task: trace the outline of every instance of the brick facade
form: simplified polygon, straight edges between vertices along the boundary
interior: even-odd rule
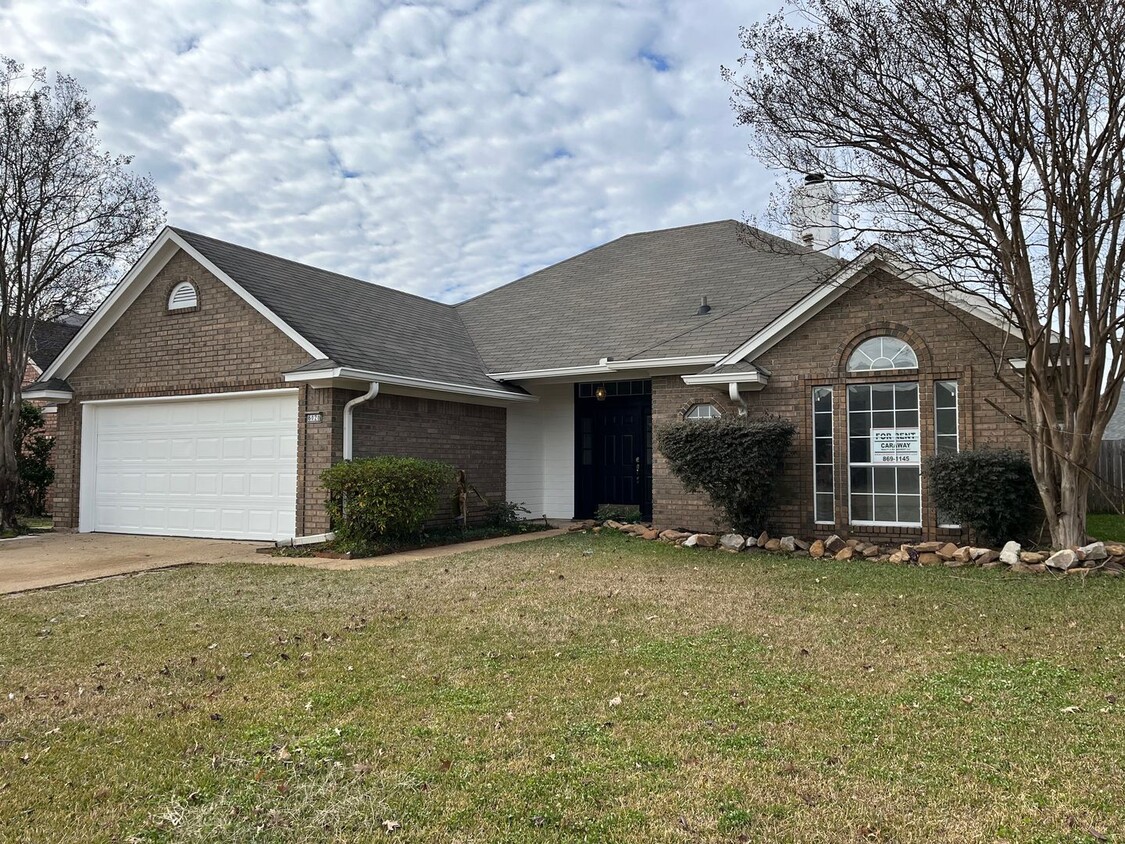
[[[76,397],[58,408],[58,431],[55,450],[56,472],[53,513],[56,528],[77,529],[81,448],[81,401],[114,398],[133,398],[230,392],[287,387],[281,373],[309,362],[309,355],[186,253],[175,254],[67,379]],[[166,306],[171,289],[182,280],[192,280],[199,292],[199,305],[193,309],[169,312]],[[305,479],[298,477],[297,529],[301,533],[306,509]],[[304,413],[306,391],[302,389],[300,413]],[[304,454],[298,453],[299,468]]]
[[[469,493],[470,521],[480,521],[488,502],[503,503],[506,491],[506,408],[382,394],[377,398],[356,407],[353,420],[354,454],[355,458],[386,455],[413,457],[444,462],[466,472],[467,483],[476,489],[480,497]],[[447,522],[457,514],[452,491],[435,518],[436,522]],[[347,398],[360,394],[351,392]]]
[[[772,532],[808,537],[835,533],[886,543],[926,537],[960,538],[960,531],[940,529],[923,480],[922,531],[899,528],[849,527],[847,492],[848,487],[846,385],[858,383],[919,382],[921,452],[923,460],[934,453],[934,381],[957,380],[959,387],[959,433],[961,450],[988,445],[1026,448],[1025,436],[996,406],[1018,414],[1018,401],[995,377],[994,359],[986,347],[1002,349],[1000,331],[948,306],[905,282],[884,276],[864,279],[821,314],[760,356],[754,363],[771,373],[768,386],[760,392],[746,394],[749,415],[772,414],[792,420],[798,429],[781,483]],[[814,386],[834,386],[834,442],[835,526],[815,525],[813,512],[812,423],[811,393]],[[657,524],[707,530],[722,526],[703,496],[685,493],[661,456],[654,454],[654,519]],[[847,359],[859,342],[877,335],[893,335],[909,342],[919,358],[919,371],[885,375],[850,376],[845,373]],[[676,376],[653,379],[654,426],[673,421],[694,402],[711,401],[725,414],[736,414],[739,408],[729,400],[725,387],[689,387]],[[1020,356],[1010,341],[1004,352],[1007,357]]]
[[[237,392],[294,387],[284,382],[283,373],[308,363],[309,355],[185,252],[174,256],[67,379],[76,397],[57,411],[56,478],[53,506],[55,527],[74,530],[78,525],[81,442],[81,401],[89,400]],[[355,412],[355,456],[392,454],[441,460],[467,470],[470,482],[490,501],[505,500],[505,409],[384,394]],[[343,407],[359,392],[302,385],[298,388],[297,535],[320,534],[330,529],[319,478],[322,471],[343,457]],[[191,279],[200,297],[196,308],[171,312],[165,306],[173,286]],[[307,414],[320,412],[320,422],[307,422]],[[478,501],[472,508],[478,517],[484,507]]]

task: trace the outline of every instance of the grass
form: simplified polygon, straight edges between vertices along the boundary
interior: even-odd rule
[[[320,841],[613,842],[1089,842],[1124,839],[1125,722],[1117,698],[1125,694],[1125,584],[1121,580],[1039,576],[698,552],[612,535],[572,535],[406,566],[339,573],[283,566],[190,567],[0,600],[0,840],[68,842]]]
[[[541,522],[519,522],[513,525],[485,525],[460,529],[452,528],[432,531],[411,539],[383,540],[375,542],[360,542],[349,545],[340,541],[300,546],[281,546],[272,553],[275,557],[314,557],[320,552],[350,552],[353,558],[367,558],[387,555],[401,552],[463,543],[486,539],[527,534],[549,530],[550,526],[545,520]]]
[[[1088,534],[1104,541],[1125,543],[1125,516],[1114,514],[1090,514],[1087,518],[1087,530]]]

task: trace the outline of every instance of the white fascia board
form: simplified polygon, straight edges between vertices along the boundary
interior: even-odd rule
[[[687,385],[726,385],[733,384],[746,385],[751,389],[761,389],[768,385],[769,378],[761,373],[755,372],[741,373],[719,374],[713,373],[681,376],[681,380]]]
[[[593,375],[609,374],[614,371],[607,365],[590,365],[584,366],[534,370],[512,371],[493,373],[488,373],[488,377],[498,381],[512,381],[554,378],[581,377]]]
[[[614,371],[645,370],[702,366],[709,366],[719,362],[723,357],[722,353],[712,355],[704,355],[661,358],[617,360],[604,358],[599,362]]]
[[[131,268],[43,374],[40,379],[66,378],[104,336],[177,251],[183,250],[260,313],[271,323],[314,358],[328,357],[265,306],[225,273],[203,256],[170,228],[166,227]]]
[[[67,402],[73,398],[73,393],[56,390],[37,390],[35,391],[22,391],[21,398],[29,400],[40,400],[53,401],[61,403]]]
[[[80,401],[80,405],[113,405],[142,404],[164,402],[206,401],[239,398],[290,395],[296,396],[299,391],[297,387],[292,388],[278,388],[194,394],[179,394],[158,396],[84,400]]]
[[[504,390],[484,388],[374,372],[344,367],[337,367],[320,370],[285,373],[284,378],[289,383],[336,381],[334,380],[355,381],[369,383],[373,382],[416,389],[516,402],[533,402],[538,400],[535,396],[514,394]]]
[[[607,357],[602,359],[595,365],[489,373],[489,377],[499,381],[539,380],[544,379],[578,378],[639,370],[653,370],[714,365],[724,357],[720,354],[659,358],[615,360]]]
[[[776,319],[765,328],[721,360],[719,365],[728,365],[744,361],[751,361],[817,315],[874,269],[881,267],[891,272],[898,278],[962,311],[1003,331],[1015,332],[1014,326],[992,307],[985,297],[947,289],[949,283],[943,281],[934,273],[910,267],[896,256],[881,247],[875,246],[868,249],[823,282],[818,288]]]

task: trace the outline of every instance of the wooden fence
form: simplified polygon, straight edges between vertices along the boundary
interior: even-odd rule
[[[1100,513],[1125,513],[1125,439],[1102,441],[1096,472],[1097,478],[1091,485],[1088,506],[1089,512]]]

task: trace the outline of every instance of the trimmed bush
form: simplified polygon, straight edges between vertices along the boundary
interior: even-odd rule
[[[339,540],[343,545],[355,547],[386,539],[408,539],[419,535],[425,522],[432,517],[454,477],[454,468],[442,463],[411,458],[385,456],[337,463],[321,474],[321,482],[330,495],[327,508]]]
[[[746,534],[755,534],[766,528],[776,491],[776,481],[795,434],[795,426],[787,420],[775,417],[752,420],[742,417],[684,421],[664,426],[657,433],[658,450],[668,459],[670,467],[688,491],[706,493],[712,504],[723,513],[731,528]]]
[[[55,442],[54,438],[43,435],[44,418],[40,408],[26,401],[21,406],[20,420],[17,432],[17,463],[19,475],[19,504],[22,515],[36,517],[45,515],[47,491],[54,481],[55,473],[50,464],[50,458]]]
[[[601,504],[595,514],[595,518],[601,522],[612,520],[624,523],[633,523],[640,522],[642,518],[642,513],[639,507],[632,505],[610,504]]]
[[[985,544],[998,546],[1012,539],[1023,540],[1033,528],[1040,500],[1027,455],[1017,450],[985,448],[932,456],[926,461],[925,471],[933,501],[943,518],[971,528]]]

